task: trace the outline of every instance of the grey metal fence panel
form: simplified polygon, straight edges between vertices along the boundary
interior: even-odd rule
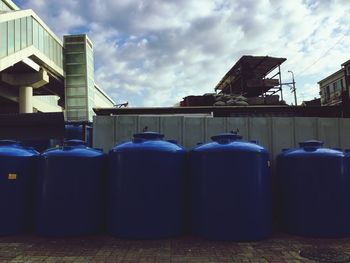
[[[148,130],[148,131],[159,132],[160,130],[160,119],[159,117],[149,116],[140,116],[138,120],[138,125],[139,131]]]
[[[117,116],[115,122],[115,143],[119,143],[121,142],[130,140],[135,133],[140,132],[139,130],[138,123],[139,117],[137,116]]]
[[[205,127],[206,128],[205,133],[206,139],[205,137],[205,142],[207,142],[211,141],[211,137],[218,134],[227,132],[226,131],[226,118],[219,118],[221,117],[215,118],[210,117],[205,119],[206,120]]]
[[[272,118],[272,148],[271,153],[273,158],[274,158],[285,148],[293,148],[295,144],[294,139],[294,118]]]
[[[249,118],[245,117],[229,117],[231,118],[227,118],[226,125],[227,123],[226,130],[227,132],[238,130],[240,135],[244,137],[243,138],[247,139],[249,138],[249,134],[248,129]]]
[[[324,142],[324,146],[327,147],[338,147],[340,146],[339,125],[339,119],[335,118],[318,118],[318,139]]]
[[[299,142],[312,139],[318,139],[317,118],[307,118],[298,117],[294,118],[295,142],[295,146],[297,146]]]
[[[205,141],[205,117],[186,117],[182,120],[184,121],[183,126],[183,146],[186,148],[191,148],[197,145],[197,143],[204,143]]]
[[[103,152],[107,152],[112,148],[114,144],[115,128],[115,124],[114,122],[115,118],[110,116],[94,116],[93,122],[94,120],[93,141],[94,147],[103,149],[105,151]]]
[[[167,139],[175,139],[180,144],[189,149],[195,146],[200,142],[208,142],[213,135],[238,129],[243,138],[249,140],[253,139],[258,140],[260,144],[269,150],[272,160],[284,148],[296,147],[299,142],[311,139],[318,139],[324,141],[326,147],[333,147],[350,148],[350,119],[322,118],[306,118],[250,117],[231,117],[225,118],[199,117],[166,116],[98,116],[94,118],[94,147],[103,148],[106,153],[115,143],[131,139],[133,134],[141,131],[146,125],[150,131],[158,131],[164,134]]]
[[[183,122],[184,117],[180,116],[171,116],[169,117],[161,117],[160,120],[160,132],[165,135],[166,140],[167,139],[171,139],[176,140],[179,144],[183,145],[183,126],[184,120]]]
[[[272,144],[271,131],[271,118],[259,117],[255,117],[253,118],[249,118],[249,124],[248,128],[249,140],[258,140],[259,144],[268,149],[271,149]]]

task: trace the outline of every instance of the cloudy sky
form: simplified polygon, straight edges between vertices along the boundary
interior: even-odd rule
[[[342,63],[350,59],[350,0],[180,0],[13,0],[23,9],[32,8],[49,26],[58,35],[81,33],[87,33],[94,43],[95,61],[95,80],[118,104],[127,101],[133,106],[171,106],[186,96],[213,92],[215,86],[224,75],[242,55],[265,55],[288,58],[282,66],[282,77],[285,82],[291,81],[291,75],[287,70],[293,70],[295,77],[299,101],[311,99],[318,96],[318,81],[339,69]],[[294,101],[289,89],[285,87],[284,94],[288,102]]]

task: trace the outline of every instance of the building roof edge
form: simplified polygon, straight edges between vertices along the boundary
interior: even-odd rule
[[[333,77],[342,72],[344,72],[344,69],[342,68],[337,71],[328,76],[321,80],[316,83],[320,84],[322,82],[323,82]]]
[[[107,93],[100,88],[95,82],[94,85],[95,89],[96,89],[110,101],[111,103],[116,104],[114,100],[108,95],[107,94]]]
[[[9,0],[1,0],[4,2],[11,8],[14,10],[20,10],[20,9],[13,1]]]

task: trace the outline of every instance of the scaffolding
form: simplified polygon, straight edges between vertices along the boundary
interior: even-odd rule
[[[220,93],[229,94],[239,94],[249,98],[250,97],[255,97],[262,96],[264,97],[273,95],[279,92],[280,94],[281,100],[283,100],[283,94],[282,85],[283,87],[281,72],[281,64],[285,62],[287,58],[281,58],[265,56],[242,56],[234,66],[228,71],[215,88],[216,93],[219,89]],[[269,75],[275,72],[271,77]]]

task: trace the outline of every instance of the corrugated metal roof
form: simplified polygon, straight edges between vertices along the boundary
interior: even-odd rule
[[[215,88],[215,90],[222,90],[227,89],[228,85],[232,84],[240,80],[242,74],[242,70],[247,71],[258,79],[262,79],[284,62],[287,58],[281,58],[265,56],[248,56],[246,55],[241,57],[238,61],[225,75],[220,81]]]

